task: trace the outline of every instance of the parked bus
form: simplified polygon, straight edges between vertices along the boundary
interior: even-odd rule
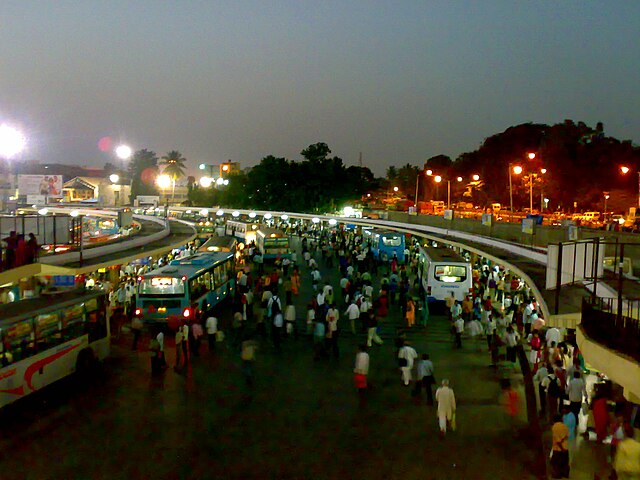
[[[194,316],[193,306],[204,311],[209,310],[227,298],[233,298],[235,283],[235,271],[234,252],[215,252],[201,253],[173,261],[167,265],[151,271],[138,278],[135,315],[148,323],[164,323],[171,317],[190,319]]]
[[[75,291],[49,295],[7,304],[0,306],[0,408],[20,399],[77,371],[86,371],[98,360],[102,360],[108,356],[110,348],[110,331],[106,311],[105,292],[86,293]]]
[[[240,220],[227,220],[225,231],[225,235],[235,237],[246,245],[256,241],[256,237],[257,231],[260,227],[259,222],[248,222]]]
[[[391,261],[395,256],[400,263],[404,263],[405,239],[405,235],[402,233],[372,229],[363,229],[363,237],[368,240],[371,251],[376,260],[380,259],[383,261]]]
[[[212,235],[198,248],[198,252],[236,252],[238,242],[236,238],[228,236],[224,236]]]
[[[216,222],[208,218],[204,217],[199,217],[195,222],[194,226],[196,230],[198,237],[205,238],[215,234]]]
[[[264,227],[257,230],[256,245],[263,259],[272,259],[290,257],[291,253],[289,249],[289,238],[285,233],[280,230]]]
[[[428,301],[443,301],[454,293],[456,300],[462,301],[466,295],[472,292],[473,281],[472,276],[472,268],[470,262],[465,259],[451,248],[433,242],[429,245],[419,245],[419,257],[418,273],[421,284]]]

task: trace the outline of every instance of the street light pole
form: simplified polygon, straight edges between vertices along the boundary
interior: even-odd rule
[[[510,206],[510,220],[508,221],[512,222],[513,218],[513,206],[512,185],[512,176],[511,172],[512,168],[512,164],[510,162],[508,166],[509,172],[509,186]]]
[[[529,214],[532,214],[533,212],[533,182],[534,174],[532,173],[531,172],[529,176],[530,196],[530,207]]]
[[[418,212],[418,196],[419,186],[420,174],[419,172],[416,178],[416,187],[415,192],[414,207],[416,211],[417,214]]]
[[[448,184],[447,193],[447,210],[450,210],[450,180],[447,180],[447,186]]]

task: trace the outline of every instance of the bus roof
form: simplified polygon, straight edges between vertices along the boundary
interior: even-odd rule
[[[174,277],[186,275],[188,279],[197,275],[203,270],[205,270],[234,256],[234,252],[201,252],[188,257],[172,261],[167,265],[148,272],[143,275],[143,278],[158,276],[165,276]]]
[[[229,236],[223,236],[213,235],[202,245],[198,249],[199,252],[226,251],[230,251],[236,247],[237,243],[237,239],[233,237]]]
[[[0,305],[0,329],[9,324],[32,316],[45,313],[81,302],[105,295],[105,291],[86,291],[76,290],[67,292],[59,293],[45,294],[39,297],[27,299],[2,305]]]
[[[447,247],[432,247],[434,246],[425,247],[421,246],[420,248],[431,261],[436,262],[442,262],[463,263],[468,264],[469,262],[456,252],[452,249]]]
[[[277,237],[286,236],[286,234],[282,231],[277,229],[264,227],[262,227],[257,230],[257,234],[261,235],[265,237],[268,236],[272,236]]]

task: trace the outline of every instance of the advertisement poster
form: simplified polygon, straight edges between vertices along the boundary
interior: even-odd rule
[[[522,233],[530,235],[534,235],[534,231],[535,219],[529,218],[527,218],[522,220]]]
[[[445,210],[444,213],[444,219],[449,220],[453,220],[453,210]]]
[[[486,213],[482,215],[482,225],[487,226],[491,226],[492,224],[492,214]]]
[[[20,195],[43,195],[50,198],[55,197],[62,197],[62,175],[18,175],[18,190]]]

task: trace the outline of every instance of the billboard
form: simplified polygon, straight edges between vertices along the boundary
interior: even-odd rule
[[[18,175],[18,191],[21,196],[28,195],[43,195],[49,197],[62,197],[62,175]]]

